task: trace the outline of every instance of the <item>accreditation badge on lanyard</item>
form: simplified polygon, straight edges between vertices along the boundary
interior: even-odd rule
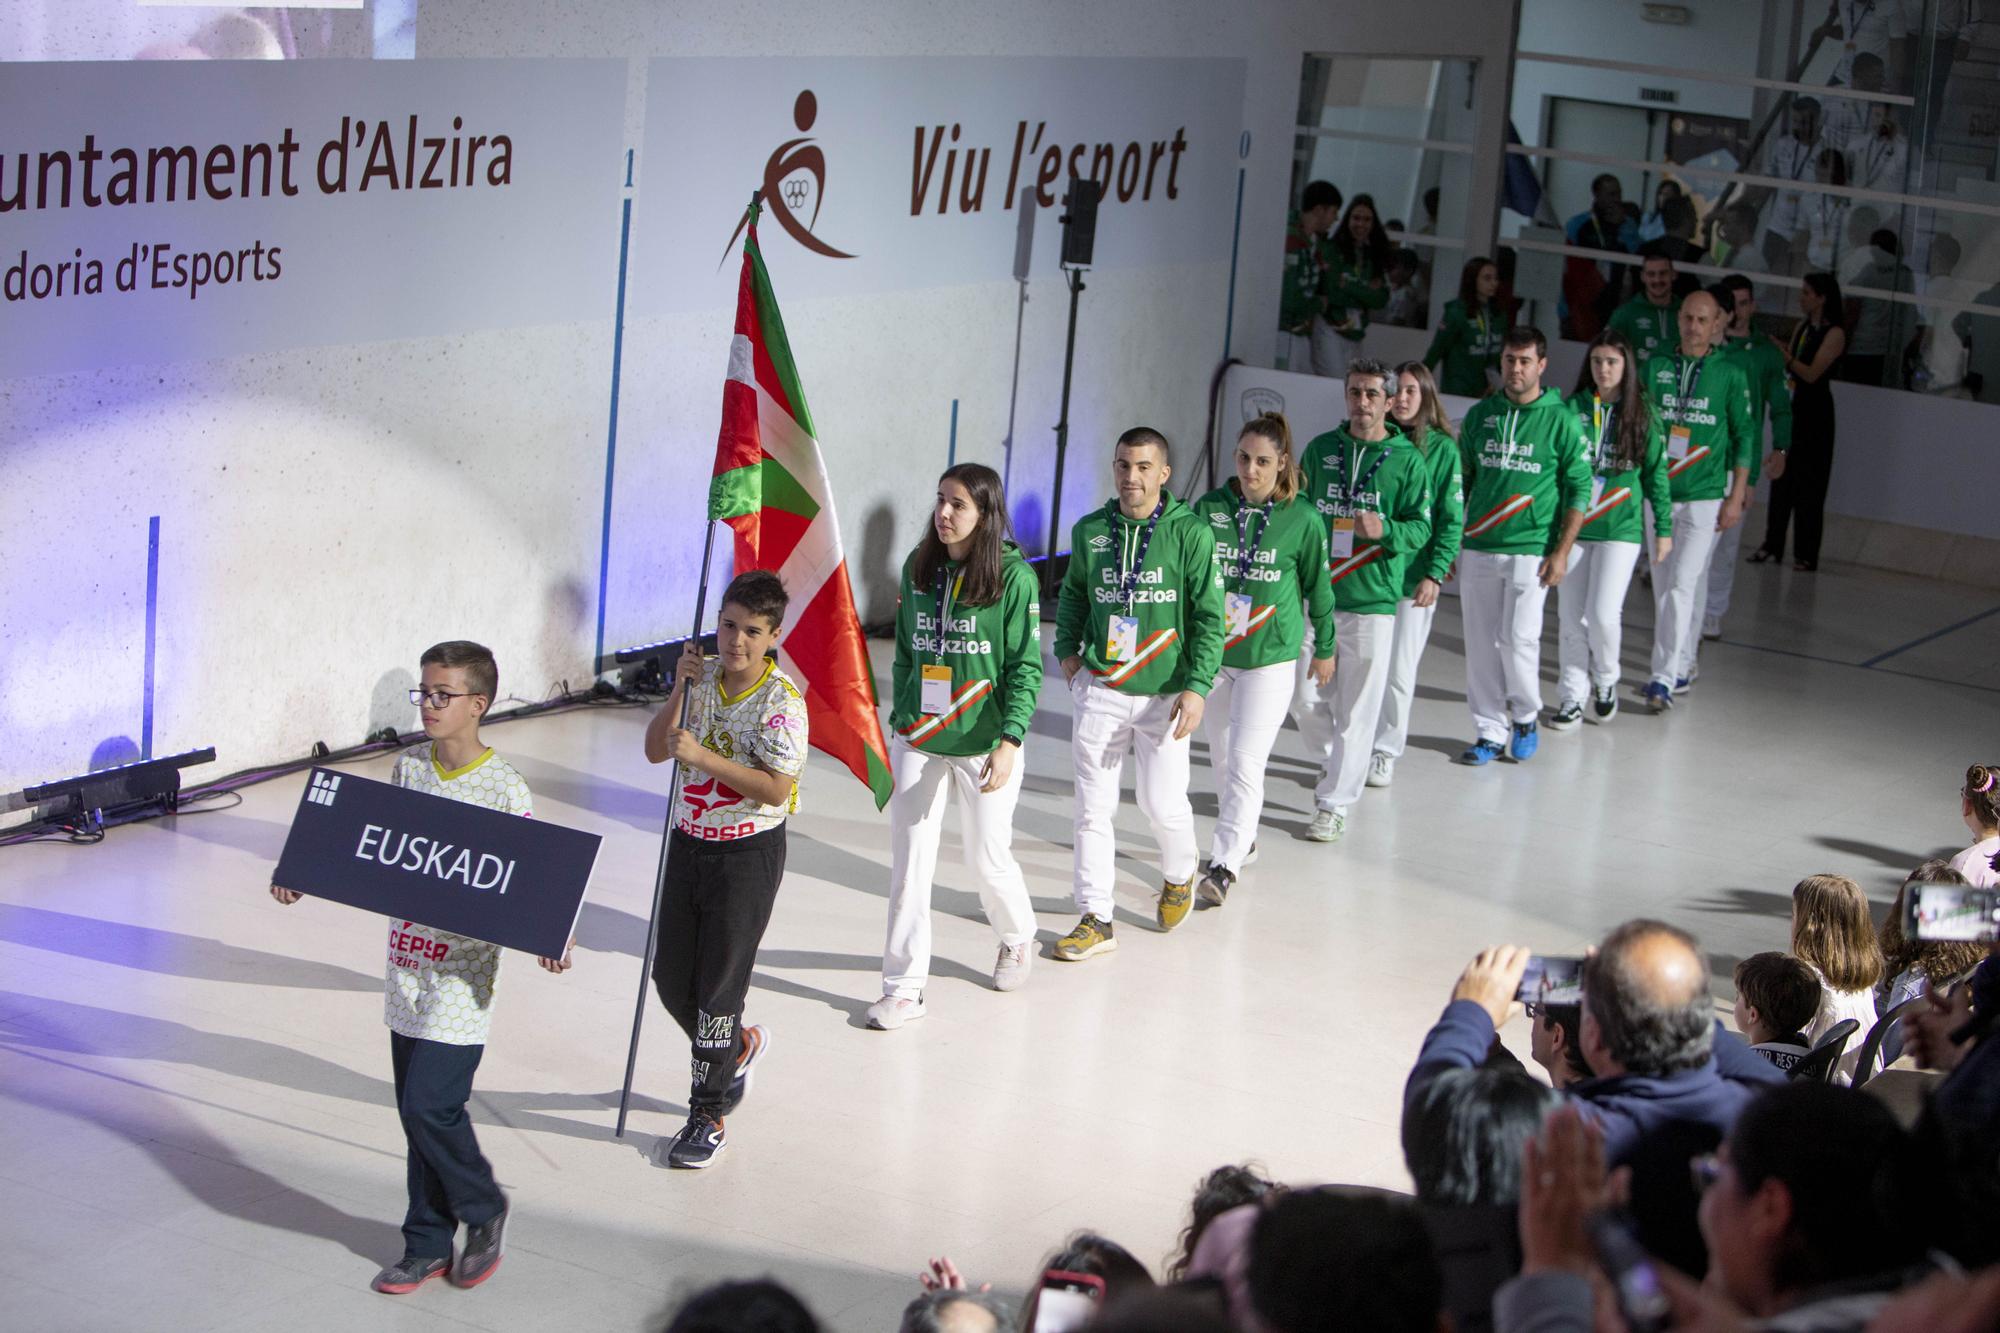
[[[1353,557],[1357,532],[1356,514],[1359,500],[1393,449],[1393,441],[1384,441],[1381,450],[1365,475],[1359,475],[1359,456],[1350,470],[1344,441],[1337,471],[1342,480],[1341,503],[1328,531],[1328,552],[1330,560],[1338,561]]]
[[[1233,571],[1239,590],[1225,593],[1225,636],[1232,639],[1248,634],[1250,616],[1254,608],[1254,598],[1244,589],[1255,570],[1258,551],[1269,529],[1276,499],[1269,499],[1256,511],[1240,504],[1234,519],[1237,539],[1237,557]],[[1254,540],[1250,537],[1248,519],[1251,514],[1260,514],[1261,518]]]
[[[1105,655],[1108,663],[1126,661],[1138,656],[1139,620],[1133,612],[1137,587],[1149,546],[1165,506],[1163,498],[1157,504],[1138,539],[1136,550],[1127,565],[1121,557],[1120,588],[1125,614],[1114,614],[1109,617]],[[1116,501],[1108,507],[1116,520]],[[1130,533],[1126,530],[1122,540],[1130,542]]]
[[[939,716],[949,711],[953,692],[953,672],[950,666],[941,661],[920,666],[920,713],[926,716]],[[949,612],[954,595],[962,586],[963,575],[962,570],[954,579],[948,569],[940,567],[937,594],[937,625],[938,657],[943,658],[942,644],[950,630]]]
[[[1679,369],[1679,394],[1673,414],[1678,419],[1669,427],[1666,457],[1675,462],[1685,460],[1691,451],[1691,426],[1683,420],[1689,410],[1691,398],[1699,384],[1704,362],[1696,359],[1690,366]]]

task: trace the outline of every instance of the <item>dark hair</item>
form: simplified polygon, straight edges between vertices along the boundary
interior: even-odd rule
[[[1564,1061],[1575,1078],[1586,1079],[1596,1076],[1583,1056],[1581,1041],[1581,1004],[1549,1004],[1543,1007],[1543,1015],[1550,1025],[1560,1029],[1564,1038]]]
[[[1277,1333],[1295,1333],[1332,1328],[1366,1329],[1371,1333],[1434,1333],[1443,1307],[1444,1276],[1427,1231],[1413,1203],[1381,1191],[1331,1186],[1286,1192],[1261,1210],[1253,1228],[1245,1277],[1253,1309]]]
[[[1932,236],[1930,253],[1933,259],[1943,259],[1947,267],[1954,269],[1962,255],[1962,248],[1959,242],[1949,234],[1940,232]]]
[[[1178,1282],[1184,1277],[1201,1237],[1216,1217],[1233,1208],[1261,1200],[1277,1186],[1249,1165],[1230,1164],[1215,1168],[1198,1184],[1190,1204],[1189,1221],[1181,1233],[1175,1253],[1166,1265],[1165,1275],[1167,1282]]]
[[[1735,301],[1735,291],[1722,281],[1718,281],[1702,289],[1714,300],[1722,313],[1726,316],[1733,317]]]
[[[1164,460],[1171,466],[1171,447],[1165,436],[1155,429],[1145,426],[1136,426],[1125,431],[1118,437],[1115,448],[1152,446],[1158,448]]]
[[[720,605],[734,604],[751,614],[765,618],[774,631],[781,627],[790,598],[777,574],[771,570],[746,570],[736,575],[724,590]]]
[[[1667,264],[1671,271],[1674,266],[1673,258],[1662,249],[1654,248],[1654,242],[1648,242],[1648,247],[1642,250],[1642,262],[1640,266],[1641,270],[1649,263],[1656,259]]]
[[[1771,1282],[1778,1293],[1795,1292],[1832,1282],[1899,1270],[1921,1259],[1926,1247],[1926,1227],[1911,1224],[1924,1210],[1915,1197],[1918,1169],[1912,1144],[1885,1101],[1863,1091],[1806,1079],[1771,1088],[1751,1101],[1740,1113],[1726,1139],[1730,1165],[1745,1195],[1755,1193],[1770,1179],[1782,1184],[1790,1197],[1791,1219],[1772,1262]]]
[[[1684,228],[1692,233],[1697,225],[1697,212],[1692,202],[1683,194],[1667,200],[1661,207],[1660,211],[1663,228],[1668,232],[1676,232]]]
[[[1848,182],[1848,173],[1844,151],[1829,147],[1820,150],[1815,159],[1815,166],[1824,166],[1829,168],[1829,184],[1845,186]]]
[[[1401,1123],[1401,1147],[1419,1202],[1435,1206],[1513,1205],[1518,1200],[1523,1147],[1539,1130],[1545,1116],[1562,1101],[1554,1090],[1517,1069],[1479,1067],[1448,1070],[1436,1076],[1406,1104]]]
[[[1636,919],[1617,926],[1603,941],[1597,954],[1586,959],[1583,972],[1584,1005],[1597,1025],[1606,1051],[1629,1073],[1656,1077],[1699,1067],[1711,1057],[1713,1021],[1709,993],[1709,968],[1693,936],[1660,920]],[[1634,956],[1639,945],[1662,937],[1679,944],[1692,957],[1697,975],[1680,996],[1661,995],[1658,980],[1640,971]]]
[[[1332,184],[1323,180],[1315,180],[1306,185],[1301,195],[1300,208],[1302,212],[1329,205],[1338,211],[1342,202],[1341,192]]]
[[[1974,764],[1968,767],[1961,793],[1983,826],[2000,826],[2000,766]]]
[[[1839,282],[1833,273],[1821,271],[1804,274],[1803,284],[1821,298],[1824,304],[1820,320],[1831,328],[1843,325],[1845,315],[1843,298]]]
[[[1591,184],[1591,191],[1594,196],[1600,192],[1607,184],[1619,188],[1622,197],[1622,183],[1615,173],[1603,172],[1593,177]]]
[[[1870,234],[1870,244],[1892,256],[1900,256],[1900,242],[1895,232],[1885,228],[1879,228]]]
[[[1925,941],[1907,938],[1903,932],[1907,895],[1910,883],[1927,884],[1966,885],[1969,881],[1945,859],[1932,859],[1917,866],[1899,888],[1889,911],[1878,930],[1878,943],[1885,960],[1885,975],[1892,979],[1913,968],[1922,973],[1930,989],[1937,989],[1980,963],[1989,953],[1985,945],[1967,941]]]
[[[1507,330],[1503,338],[1503,349],[1518,350],[1532,347],[1539,359],[1547,359],[1547,338],[1537,327],[1530,325],[1517,325]]]
[[[947,469],[939,479],[940,488],[945,481],[955,481],[966,490],[979,513],[979,522],[971,537],[971,549],[963,567],[962,584],[955,601],[969,607],[991,606],[1001,599],[1004,544],[1011,534],[1000,475],[993,469],[980,463],[962,463]],[[951,558],[933,522],[928,524],[916,550],[912,574],[914,587],[920,591],[932,588],[942,566]]]
[[[1004,1302],[989,1293],[966,1290],[939,1289],[925,1292],[913,1299],[904,1309],[897,1333],[942,1333],[942,1313],[954,1305],[967,1304],[989,1312],[999,1327],[1006,1327],[1011,1318],[1011,1312]]]
[[[1487,266],[1494,266],[1498,277],[1498,265],[1491,257],[1475,256],[1466,261],[1461,271],[1458,293],[1458,298],[1469,318],[1480,308],[1481,303],[1477,290],[1477,281],[1480,271]]]
[[[1363,193],[1349,201],[1332,238],[1334,246],[1343,261],[1350,266],[1357,265],[1359,260],[1350,229],[1350,221],[1356,209],[1366,206],[1375,217],[1366,246],[1366,257],[1377,273],[1386,273],[1389,262],[1389,245],[1382,215],[1371,195]]]
[[[1355,357],[1348,362],[1344,378],[1351,378],[1358,375],[1365,378],[1374,377],[1382,380],[1384,392],[1392,396],[1395,390],[1396,373],[1387,363],[1371,357]]]
[[[1087,1326],[1096,1333],[1232,1333],[1224,1290],[1216,1284],[1191,1284],[1139,1292],[1108,1304]]]
[[[420,659],[420,666],[438,665],[450,669],[464,669],[471,693],[485,696],[490,703],[497,698],[497,665],[491,651],[483,645],[467,640],[440,642],[425,650]]]
[[[1021,1327],[1032,1330],[1038,1315],[1041,1273],[1057,1270],[1098,1276],[1105,1284],[1105,1303],[1157,1286],[1145,1265],[1123,1247],[1096,1233],[1079,1230],[1043,1263],[1022,1313]]]
[[[1397,247],[1391,253],[1391,267],[1402,268],[1414,274],[1420,270],[1422,261],[1416,250],[1406,247]]]
[[[1864,50],[1856,53],[1851,63],[1851,71],[1857,71],[1867,64],[1879,69],[1885,68],[1881,56],[1871,51]]]
[[[1738,963],[1733,972],[1734,984],[1743,1001],[1757,1010],[1762,1020],[1781,1035],[1802,1031],[1812,1022],[1819,1008],[1823,988],[1818,976],[1809,965],[1790,955],[1779,951],[1767,951],[1751,955]]]
[[[1759,217],[1758,207],[1746,201],[1738,201],[1728,205],[1724,210],[1725,215],[1748,220],[1749,225],[1754,227]]]
[[[1754,283],[1749,277],[1741,273],[1731,273],[1722,278],[1711,290],[1726,290],[1732,294],[1731,305],[1733,309],[1734,294],[1744,292],[1754,293]]]
[[[687,1300],[667,1325],[664,1333],[818,1333],[820,1325],[806,1306],[787,1288],[770,1279],[722,1282],[701,1290]]]
[[[1821,105],[1817,100],[1809,96],[1800,96],[1793,99],[1791,109],[1795,111],[1805,111],[1817,116],[1821,110]]]
[[[1588,345],[1580,369],[1575,394],[1580,402],[1583,395],[1596,393],[1597,389],[1591,366],[1590,354],[1602,346],[1620,352],[1625,366],[1614,406],[1616,415],[1614,439],[1608,462],[1618,471],[1641,466],[1644,462],[1654,423],[1654,410],[1650,397],[1643,389],[1643,370],[1629,341],[1618,330],[1606,327]]]
[[[1438,186],[1427,187],[1421,196],[1422,202],[1427,212],[1433,216],[1437,216],[1441,196],[1441,192]]]

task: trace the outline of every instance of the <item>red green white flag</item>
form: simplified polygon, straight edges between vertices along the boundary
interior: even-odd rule
[[[752,204],[745,242],[737,308],[708,513],[733,528],[735,570],[770,569],[778,573],[791,599],[778,644],[780,664],[806,695],[811,744],[840,761],[872,790],[878,809],[888,802],[892,785],[871,667],[851,589],[831,489],[794,361],[756,236],[757,205]]]

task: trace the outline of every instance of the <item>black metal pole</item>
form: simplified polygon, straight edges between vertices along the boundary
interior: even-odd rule
[[[1060,506],[1068,431],[1068,413],[1071,393],[1079,298],[1085,286],[1080,269],[1068,267],[1065,271],[1070,288],[1070,301],[1058,424],[1056,428],[1056,454],[1047,545],[1043,573],[1043,596],[1045,605],[1055,594],[1054,565],[1060,534]]]
[[[647,1007],[652,969],[656,953],[674,816],[684,775],[683,766],[677,760],[674,764],[643,959],[635,1003],[635,1009],[614,1137],[623,1138],[626,1126],[643,1021]],[[708,521],[692,634],[683,651],[699,652],[716,523]],[[693,690],[682,690],[679,725],[684,728],[688,722]]]

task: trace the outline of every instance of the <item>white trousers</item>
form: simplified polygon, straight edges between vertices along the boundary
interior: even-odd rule
[[[1654,643],[1651,658],[1651,681],[1671,687],[1692,669],[1700,640],[1701,621],[1704,610],[1702,587],[1717,536],[1717,520],[1723,500],[1680,501],[1673,505],[1673,546],[1666,560],[1655,565],[1653,589],[1656,613]]]
[[[1336,611],[1336,671],[1326,687],[1315,686],[1305,671],[1315,647],[1309,641],[1297,667],[1298,694],[1295,712],[1309,756],[1321,762],[1321,774],[1314,791],[1317,808],[1344,812],[1361,799],[1388,679],[1390,646],[1396,618],[1392,615],[1361,615]]]
[[[930,907],[947,786],[955,793],[966,865],[973,875],[987,919],[1004,945],[1022,944],[1034,938],[1035,918],[1024,876],[1011,848],[1014,816],[1022,786],[1024,768],[1019,753],[1007,784],[993,793],[979,791],[986,755],[958,757],[928,754],[895,735],[889,745],[894,788],[889,807],[891,839],[891,878],[883,976],[884,994],[917,999],[928,979],[932,933]]]
[[[1613,689],[1619,680],[1623,606],[1639,555],[1641,542],[1576,542],[1565,577],[1557,589],[1559,620],[1559,703],[1583,705],[1590,688]]]
[[[1255,837],[1263,806],[1268,762],[1293,696],[1295,666],[1289,661],[1256,668],[1221,668],[1207,700],[1203,723],[1218,795],[1218,816],[1211,843],[1210,862],[1233,871],[1240,871]]]
[[[1739,521],[1735,526],[1719,532],[1709,564],[1707,593],[1703,603],[1705,616],[1721,620],[1729,611],[1740,554],[1741,541],[1746,522]]]
[[[1436,612],[1436,602],[1429,607],[1417,607],[1410,598],[1399,600],[1395,615],[1387,683],[1373,749],[1373,753],[1397,760],[1405,753],[1413,706],[1415,685],[1421,658],[1429,637]]]
[[[1119,804],[1123,760],[1128,752],[1136,753],[1136,801],[1159,843],[1162,879],[1176,884],[1189,882],[1197,868],[1198,851],[1189,796],[1191,741],[1172,738],[1175,695],[1128,695],[1098,683],[1085,670],[1070,685],[1073,703],[1072,752],[1075,791],[1073,896],[1080,911],[1107,921],[1113,917],[1116,845],[1113,823]]]
[[[1539,582],[1540,556],[1462,551],[1459,561],[1460,596],[1465,640],[1468,700],[1477,737],[1503,744],[1509,739],[1510,723],[1535,722],[1541,709],[1540,662],[1542,625],[1547,591]]]

